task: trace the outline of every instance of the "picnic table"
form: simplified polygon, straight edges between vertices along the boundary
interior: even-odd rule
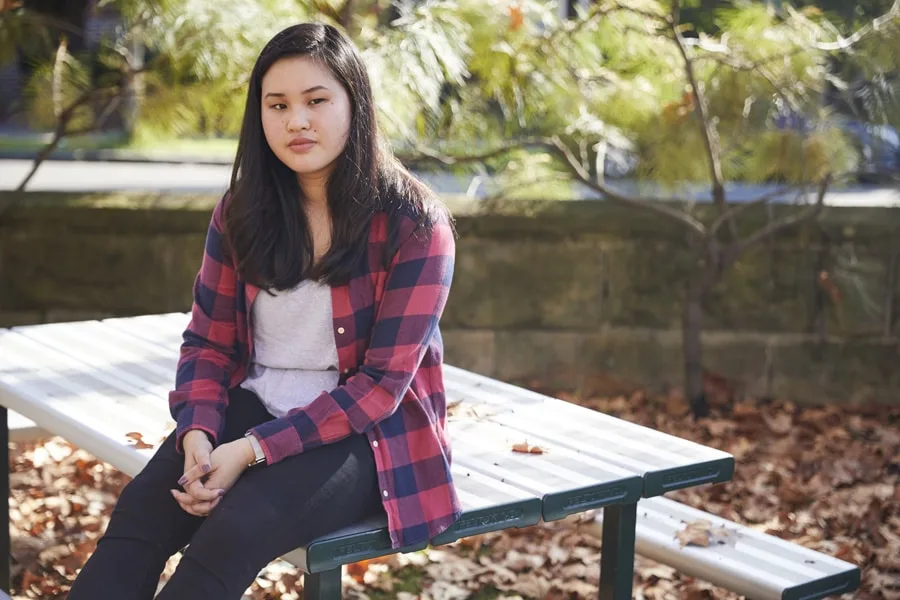
[[[603,509],[602,551],[599,596],[602,600],[631,599],[638,501],[677,489],[730,480],[735,464],[730,454],[448,365],[445,380],[454,452],[452,469],[465,513],[454,526],[430,542],[437,546],[468,536],[555,520],[593,509]],[[62,437],[134,477],[154,454],[154,447],[175,427],[165,399],[173,386],[178,349],[190,315],[183,313],[167,314],[0,329],[0,405],[0,418],[10,409],[35,422],[42,430]],[[308,599],[340,598],[341,565],[396,552],[390,548],[385,519],[373,519],[321,538],[283,557],[306,572],[305,593]],[[9,561],[0,561],[0,582],[9,590]],[[0,537],[0,554],[9,555],[9,533]],[[523,444],[540,447],[541,452],[524,452]],[[425,544],[402,551],[421,550]]]

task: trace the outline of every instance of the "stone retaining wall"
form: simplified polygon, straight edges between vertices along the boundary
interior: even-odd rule
[[[580,388],[641,384],[657,389],[680,381],[680,309],[688,257],[682,231],[661,218],[603,202],[548,202],[510,205],[490,214],[476,214],[470,207],[454,204],[459,234],[456,274],[443,325],[449,363],[505,379],[537,379]],[[759,248],[736,265],[707,307],[705,364],[709,370],[732,379],[746,394],[787,396],[801,402],[895,401],[898,393],[897,281],[900,211],[889,209],[828,209],[819,226],[808,227]],[[6,193],[0,207],[0,326],[188,310],[193,279],[199,266],[205,232],[215,196],[92,195],[32,193],[19,195]],[[769,217],[762,211],[750,217],[757,225]]]

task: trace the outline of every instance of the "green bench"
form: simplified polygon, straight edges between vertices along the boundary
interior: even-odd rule
[[[603,509],[603,547],[599,596],[603,600],[631,598],[635,547],[641,550],[646,527],[641,526],[644,504],[668,491],[731,479],[735,462],[729,454],[447,365],[445,367],[447,400],[451,406],[450,434],[454,442],[454,476],[465,512],[459,522],[430,543],[435,546],[476,534],[532,525],[593,509]],[[173,381],[178,346],[188,315],[174,314],[24,327],[0,331],[0,404],[29,418],[37,428],[65,438],[132,476],[140,471],[154,450],[135,448],[124,434],[138,430],[147,442],[161,440],[172,426],[165,399]],[[339,599],[342,565],[392,553],[384,521],[374,519],[328,535],[283,556],[305,573],[305,597],[314,600]],[[548,449],[543,455],[512,452],[512,444],[525,440]],[[851,575],[839,581],[845,588],[858,586],[858,569],[855,584]],[[401,550],[407,552],[424,548],[425,544]],[[8,569],[0,578],[8,583]]]

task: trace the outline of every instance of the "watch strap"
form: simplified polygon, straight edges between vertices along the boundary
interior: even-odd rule
[[[248,439],[254,452],[255,457],[253,461],[248,464],[250,467],[266,463],[266,458],[258,439],[250,431],[246,432],[244,437]]]

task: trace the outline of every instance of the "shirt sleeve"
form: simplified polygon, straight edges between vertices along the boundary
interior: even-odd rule
[[[395,412],[409,387],[442,315],[448,296],[453,273],[455,254],[454,232],[447,219],[436,220],[429,234],[422,230],[409,236],[401,243],[388,271],[382,298],[376,313],[369,344],[360,369],[343,384],[330,392],[324,392],[308,405],[293,410],[283,417],[266,422],[250,430],[259,440],[269,464],[273,464],[287,457],[343,439],[354,433],[364,433]]]
[[[169,393],[169,409],[176,422],[176,448],[181,453],[183,437],[190,430],[199,429],[207,433],[215,445],[223,432],[225,411],[228,403],[228,385],[230,377],[236,366],[236,322],[235,299],[237,279],[233,264],[223,245],[224,235],[224,197],[214,209],[207,235],[202,263],[194,284],[191,319],[184,333],[177,368],[175,389]]]

